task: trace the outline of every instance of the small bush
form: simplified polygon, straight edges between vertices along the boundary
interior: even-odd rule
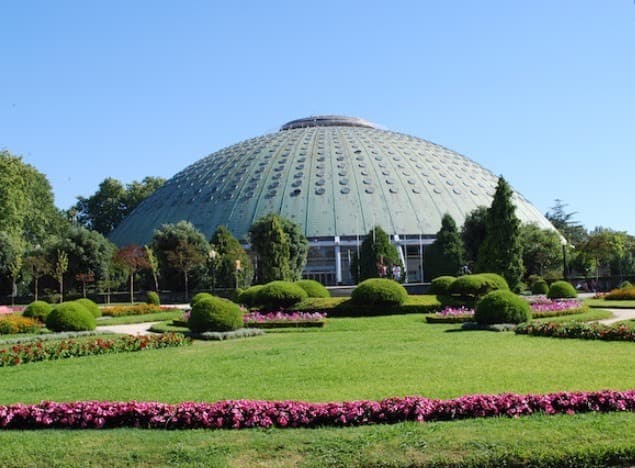
[[[531,319],[531,310],[529,304],[523,299],[512,292],[507,290],[497,290],[489,293],[482,297],[477,303],[474,315],[474,320],[480,324],[511,323],[521,323]]]
[[[449,290],[450,294],[466,297],[479,297],[495,290],[509,290],[509,287],[505,279],[499,275],[492,273],[481,273],[479,274],[465,275],[458,278],[449,286]]]
[[[193,296],[191,300],[191,306],[194,307],[194,305],[198,302],[203,299],[207,299],[215,296],[209,293],[204,292],[200,292]]]
[[[353,291],[351,295],[351,300],[355,305],[360,305],[397,306],[403,304],[408,297],[407,291],[402,285],[393,280],[380,278],[372,278],[364,281],[357,286]]]
[[[273,281],[263,286],[256,294],[256,303],[268,308],[288,307],[301,301],[308,298],[306,291],[294,283],[283,281]]]
[[[39,332],[43,325],[38,319],[12,314],[0,318],[0,334],[10,334],[33,333]]]
[[[102,312],[100,308],[98,307],[96,303],[91,300],[86,298],[82,298],[75,301],[75,302],[79,303],[85,307],[93,316],[93,317],[97,318],[102,316]]]
[[[449,288],[452,283],[457,279],[453,276],[440,276],[435,278],[431,281],[430,292],[431,294],[442,295],[449,295]]]
[[[306,280],[300,280],[295,282],[295,284],[305,290],[309,298],[327,298],[331,296],[327,288],[317,281],[305,279]]]
[[[73,331],[94,330],[96,327],[95,317],[80,303],[76,302],[66,302],[55,307],[48,315],[46,321],[47,328],[53,331]]]
[[[556,281],[551,285],[547,294],[547,297],[551,299],[572,298],[577,298],[577,293],[573,285],[566,281]]]
[[[160,299],[159,295],[155,292],[150,290],[147,294],[146,300],[146,304],[155,305],[160,305]]]
[[[620,289],[628,289],[633,287],[632,283],[630,281],[626,280],[622,282],[621,282],[619,286],[617,287]]]
[[[615,289],[611,291],[604,296],[604,299],[609,301],[614,300],[635,300],[635,287],[628,288],[620,289]]]
[[[210,297],[203,297],[193,304],[191,314],[188,321],[188,326],[192,332],[200,333],[209,331],[218,332],[232,331],[243,327],[243,310],[236,304],[228,300],[210,295]]]
[[[34,318],[44,322],[47,316],[52,310],[53,306],[48,303],[44,301],[34,301],[27,306],[23,312],[24,317]]]
[[[549,287],[545,280],[541,279],[534,281],[531,287],[531,293],[537,295],[545,295],[549,292]]]
[[[250,307],[258,305],[256,302],[257,296],[258,291],[264,287],[264,285],[255,285],[246,289],[241,292],[238,298],[238,302],[246,306]]]

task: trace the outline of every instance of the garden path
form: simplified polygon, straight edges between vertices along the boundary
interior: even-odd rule
[[[112,325],[98,326],[96,330],[103,331],[109,331],[115,333],[127,334],[134,335],[142,335],[153,334],[153,332],[149,331],[150,327],[161,322],[146,322],[142,323],[123,325]]]
[[[609,319],[600,320],[599,323],[607,325],[617,322],[625,320],[635,320],[635,309],[607,309],[603,308],[603,310],[607,310],[613,314],[613,317]]]

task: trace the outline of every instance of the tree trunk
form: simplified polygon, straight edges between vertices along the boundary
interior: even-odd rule
[[[63,301],[63,276],[61,276],[58,278],[59,286],[60,297],[59,302],[62,303]]]
[[[34,280],[34,300],[37,301],[38,299],[38,277],[35,277]]]
[[[189,302],[188,291],[188,275],[187,271],[184,271],[184,275],[185,291],[185,301],[188,302]]]
[[[157,275],[154,271],[152,272],[154,281],[155,288],[155,292],[159,293],[158,277]]]
[[[130,272],[130,301],[133,305],[134,303],[134,272]]]
[[[82,282],[83,296],[85,298],[87,297],[86,288],[86,282]]]

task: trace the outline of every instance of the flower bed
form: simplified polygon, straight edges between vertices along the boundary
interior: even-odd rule
[[[46,402],[31,405],[17,404],[0,407],[0,429],[24,430],[57,428],[70,429],[89,428],[94,429],[124,427],[155,429],[233,429],[256,428],[308,428],[334,426],[353,426],[397,423],[407,421],[427,422],[503,416],[514,417],[539,413],[550,415],[595,412],[635,411],[635,390],[621,392],[606,390],[595,392],[562,392],[543,395],[531,394],[470,395],[448,400],[437,400],[416,396],[401,398],[390,398],[379,401],[362,401],[321,403],[310,403],[298,401],[270,401],[232,400],[213,403],[197,402],[185,402],[173,405],[156,402],[115,402],[83,401],[66,403]]]
[[[23,344],[17,344],[4,348],[0,348],[0,367],[12,366],[34,362],[113,353],[130,352],[186,345],[192,341],[180,334],[167,333],[162,335],[142,335],[138,336],[124,335],[105,339],[99,338],[80,340],[65,340],[54,342],[45,342],[39,341]]]
[[[2,315],[13,314],[17,312],[21,312],[24,308],[20,306],[11,307],[13,306],[4,306],[0,305],[0,315]]]
[[[0,335],[5,334],[37,333],[43,328],[43,324],[35,319],[15,314],[0,315]]]
[[[577,300],[551,300],[540,295],[539,297],[533,297],[528,299],[532,310],[532,318],[544,318],[567,315],[572,315],[582,313],[588,309]],[[473,321],[474,309],[461,306],[463,307],[447,307],[436,314],[426,317],[427,323],[461,323]]]
[[[635,330],[625,325],[608,326],[600,324],[588,324],[575,322],[569,323],[551,323],[530,322],[518,325],[514,333],[535,336],[563,338],[570,338],[611,341],[635,341]]]
[[[101,307],[103,316],[121,317],[122,316],[145,315],[174,310],[178,310],[177,308],[148,304],[136,304],[134,305]]]
[[[325,323],[326,313],[314,312],[286,312],[279,311],[266,313],[256,312],[251,312],[244,314],[243,319],[245,326],[256,328],[275,328],[298,327],[323,327]]]

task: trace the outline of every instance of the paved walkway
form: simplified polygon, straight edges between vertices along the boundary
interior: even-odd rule
[[[625,320],[630,320],[635,319],[635,309],[616,309],[602,308],[602,310],[606,310],[612,313],[615,316],[609,319],[600,320],[599,323],[606,325]]]
[[[96,330],[103,331],[108,331],[116,333],[135,335],[142,335],[153,334],[153,332],[149,332],[149,328],[155,324],[159,323],[161,322],[146,322],[142,323],[123,325],[112,325],[98,326]]]

